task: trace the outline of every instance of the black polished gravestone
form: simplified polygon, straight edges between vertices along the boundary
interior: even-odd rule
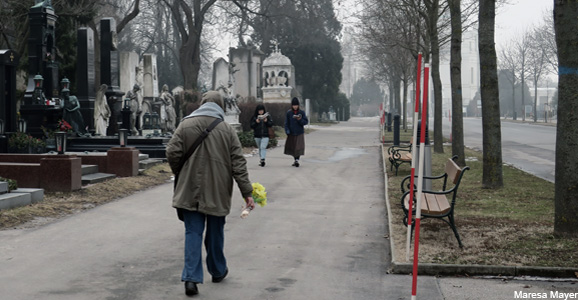
[[[28,82],[23,102],[20,107],[20,117],[27,121],[28,133],[33,136],[39,138],[44,135],[42,128],[54,129],[58,121],[62,115],[62,109],[58,106],[46,104],[45,99],[51,100],[58,97],[58,89],[59,85],[58,74],[58,64],[54,61],[56,51],[55,32],[55,28],[57,17],[49,0],[42,1],[36,0],[36,4],[29,9],[29,26],[28,51]],[[35,79],[42,76],[42,80],[38,81],[39,86],[37,88]],[[38,95],[43,95],[46,97],[38,97]]]
[[[16,71],[19,61],[17,54],[11,50],[0,50],[0,120],[3,120],[4,124],[4,132],[16,132],[17,128],[17,110],[16,87]]]
[[[89,127],[89,132],[94,133],[95,128],[94,121],[95,89],[95,81],[96,77],[95,68],[95,64],[94,31],[88,27],[80,27],[77,32],[77,54],[76,83],[76,95],[81,107],[80,109],[85,125]]]
[[[107,130],[107,135],[112,136],[118,133],[118,122],[121,122],[122,97],[125,93],[120,90],[119,52],[117,51],[116,38],[116,21],[112,18],[103,18],[100,22],[101,37],[100,42],[100,55],[101,59],[100,64],[101,69],[100,76],[100,83],[108,85],[108,90],[106,91],[107,101],[112,112],[109,121],[109,126]]]
[[[3,133],[15,132],[17,128],[16,77],[16,70],[19,62],[17,54],[11,50],[0,50],[0,119],[3,127],[0,133],[0,153],[6,153],[8,136]]]
[[[57,17],[52,6],[50,1],[37,1],[35,5],[29,9],[29,26],[28,49],[28,80],[23,105],[41,105],[46,103],[36,103],[37,101],[33,95],[36,87],[34,81],[35,75],[40,75],[44,78],[43,85],[44,93],[47,99],[57,98],[59,89],[58,65],[55,61],[56,49],[56,43],[55,39],[56,29],[55,29]]]

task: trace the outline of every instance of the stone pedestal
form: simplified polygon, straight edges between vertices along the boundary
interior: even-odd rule
[[[107,172],[115,174],[120,177],[127,177],[134,176],[138,175],[139,161],[139,152],[136,148],[132,147],[114,147],[107,151],[108,160],[107,163]]]
[[[81,176],[82,178],[82,160],[75,155],[55,155],[53,156],[44,158],[40,160],[40,186],[47,191],[58,191],[67,192],[81,189],[82,183]]]

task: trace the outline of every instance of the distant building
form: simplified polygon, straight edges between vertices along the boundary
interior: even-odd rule
[[[474,30],[469,30],[462,33],[462,69],[461,67],[462,74],[461,78],[462,82],[462,107],[466,108],[470,102],[475,96],[480,87],[480,74],[477,32]],[[452,96],[450,74],[450,44],[448,43],[440,52],[440,74],[443,88],[442,89],[442,103],[444,117],[449,110],[451,110],[451,100]]]

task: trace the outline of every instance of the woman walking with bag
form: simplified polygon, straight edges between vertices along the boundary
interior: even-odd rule
[[[295,97],[292,100],[292,109],[286,112],[285,128],[287,139],[285,145],[284,154],[294,156],[294,162],[292,166],[299,167],[299,160],[300,156],[304,155],[305,146],[304,137],[304,126],[308,124],[308,119],[304,111],[300,109],[299,99]]]
[[[269,113],[267,113],[263,104],[258,104],[255,110],[255,112],[251,120],[251,127],[254,131],[254,138],[256,143],[259,150],[260,162],[259,166],[265,167],[266,151],[269,141],[269,129],[273,127],[273,122]]]

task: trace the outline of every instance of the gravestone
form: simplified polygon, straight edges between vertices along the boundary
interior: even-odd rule
[[[100,44],[101,69],[100,76],[100,83],[109,85],[106,93],[108,105],[111,109],[112,113],[107,131],[107,135],[112,136],[118,133],[119,128],[118,123],[122,121],[121,116],[121,112],[124,92],[121,91],[119,86],[120,84],[119,78],[120,74],[119,67],[119,52],[117,51],[116,28],[116,21],[112,18],[103,18],[100,22],[101,35]]]
[[[238,95],[243,98],[255,98],[259,97],[260,90],[262,86],[262,64],[265,57],[265,54],[251,44],[246,47],[232,48],[229,49],[229,61],[231,68],[230,73],[232,77],[232,95],[236,96]]]
[[[7,141],[8,137],[3,133],[15,132],[17,128],[17,112],[16,89],[16,70],[19,62],[17,54],[11,50],[0,50],[0,95],[4,95],[4,97],[0,97],[0,119],[4,126],[4,132],[0,132],[0,153],[7,153]]]
[[[143,54],[143,95],[145,99],[150,98],[154,99],[158,98],[159,94],[159,87],[157,69],[157,59],[155,54]]]
[[[81,107],[80,110],[85,123],[88,127],[90,132],[94,134],[95,122],[94,124],[95,94],[95,81],[96,77],[94,60],[95,62],[94,33],[92,29],[88,27],[80,27],[77,32],[77,54],[76,83],[77,97]]]
[[[146,112],[148,112],[152,115],[155,111],[160,117],[161,111],[161,101],[158,99],[159,95],[157,67],[157,59],[155,54],[148,53],[143,55],[143,83],[142,87],[143,95],[143,105],[141,109],[142,113],[139,121],[141,121],[140,124],[143,124],[143,117]]]
[[[23,103],[20,108],[20,117],[27,121],[27,132],[33,136],[39,138],[44,135],[41,127],[52,128],[56,127],[57,120],[61,118],[62,112],[61,108],[51,104],[49,105],[44,101],[44,97],[36,97],[39,95],[44,95],[48,101],[59,97],[59,91],[58,64],[54,61],[56,51],[55,28],[57,17],[49,0],[41,1],[37,0],[35,5],[29,9],[28,65],[28,81]],[[34,80],[38,74],[43,78],[41,86],[37,87]]]
[[[137,71],[139,68],[139,55],[135,52],[120,52],[120,91],[128,91],[132,89],[135,83],[138,84],[136,77],[137,77]]]
[[[226,60],[222,58],[218,58],[213,64],[212,88],[212,90],[216,90],[222,86],[227,87],[231,80],[229,72],[229,64]]]
[[[33,104],[33,94],[35,89],[34,76],[40,74],[44,77],[43,88],[46,98],[50,99],[58,97],[59,78],[58,77],[58,65],[55,61],[56,45],[55,37],[56,31],[55,27],[57,18],[54,9],[51,5],[50,1],[36,1],[36,3],[29,11],[29,26],[28,49],[28,82],[24,99],[24,104]]]
[[[4,120],[4,132],[13,132],[17,131],[17,111],[16,88],[16,71],[19,61],[17,54],[12,50],[0,50],[0,95],[4,95],[4,97],[0,97],[0,120]]]

